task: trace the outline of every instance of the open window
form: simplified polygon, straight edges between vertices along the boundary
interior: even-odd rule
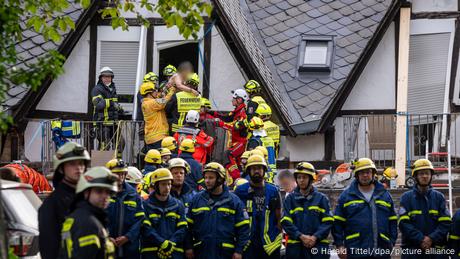
[[[300,45],[298,63],[298,68],[299,72],[329,72],[331,71],[333,52],[334,47],[333,40],[333,36],[303,36]]]

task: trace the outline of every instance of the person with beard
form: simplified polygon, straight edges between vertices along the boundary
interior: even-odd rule
[[[80,177],[86,170],[90,163],[90,156],[87,150],[79,144],[72,142],[68,142],[59,148],[53,158],[54,175],[53,178],[53,185],[55,189],[48,198],[46,198],[38,211],[39,243],[40,254],[43,259],[53,259],[57,258],[59,251],[61,236],[61,226],[69,212],[70,205],[75,196],[75,189]]]
[[[352,167],[355,179],[348,188],[343,191],[339,197],[334,216],[334,225],[332,231],[334,242],[339,252],[339,258],[391,258],[391,251],[397,239],[397,217],[395,213],[393,201],[389,192],[375,178],[377,170],[373,161],[368,158],[361,158],[354,161]],[[378,255],[372,253],[378,248],[382,253]]]
[[[150,195],[148,200],[144,201],[144,207],[147,216],[143,223],[142,244],[141,252],[142,258],[184,258],[183,242],[187,231],[187,221],[185,215],[185,207],[181,202],[170,195],[170,193],[173,177],[170,171],[165,168],[161,168],[154,171],[151,177],[151,184],[154,190]]]
[[[114,258],[115,249],[114,244],[110,241],[106,227],[107,223],[107,215],[105,211],[109,204],[110,196],[117,192],[117,183],[118,177],[110,172],[106,167],[93,167],[80,177],[76,189],[76,197],[74,201],[71,205],[71,212],[62,225],[62,238],[61,247],[58,258],[93,259],[101,259]]]
[[[221,164],[214,162],[210,162],[204,168],[204,173],[206,190],[199,193],[193,198],[188,210],[187,217],[189,224],[191,233],[190,242],[193,242],[193,249],[186,250],[186,257],[200,259],[204,258],[217,259],[241,259],[244,249],[249,245],[250,223],[249,218],[240,199],[234,194],[230,192],[228,188],[225,184],[226,174],[225,168]]]
[[[264,175],[268,168],[264,158],[261,156],[254,155],[249,157],[245,168],[250,178],[249,182],[241,185],[236,188],[235,193],[241,200],[246,205],[246,209],[249,215],[251,224],[251,236],[249,248],[244,252],[244,258],[279,258],[282,239],[280,220],[281,216],[281,208],[279,191],[276,186],[264,181]]]
[[[412,190],[406,192],[401,196],[399,213],[399,226],[402,236],[402,249],[407,248],[408,254],[403,254],[401,258],[419,258],[428,259],[449,258],[440,251],[434,252],[433,250],[444,247],[447,241],[447,237],[451,224],[450,214],[446,206],[445,197],[441,192],[434,190],[431,186],[432,177],[434,173],[434,169],[432,163],[426,159],[420,159],[414,162],[412,169],[412,176],[416,179],[416,184]],[[420,256],[412,253],[421,252]]]
[[[171,195],[182,202],[186,208],[188,207],[190,202],[197,192],[192,189],[186,182],[185,184],[185,178],[188,173],[187,162],[180,158],[174,158],[169,161],[168,167],[171,172],[173,177]]]
[[[287,258],[329,258],[330,256],[327,250],[329,242],[327,238],[332,227],[334,219],[330,210],[330,205],[327,196],[317,190],[312,184],[316,177],[316,171],[313,165],[307,162],[300,162],[296,167],[294,173],[294,177],[298,187],[286,198],[283,208],[283,215],[281,223],[288,236],[286,255]],[[316,248],[317,253],[312,252],[311,248]]]
[[[106,211],[108,215],[108,228],[111,240],[116,245],[116,258],[127,258],[137,259],[140,257],[139,248],[140,228],[145,215],[142,205],[142,201],[135,188],[134,188],[125,181],[128,173],[128,168],[122,159],[112,159],[105,165],[113,173],[118,176],[118,192],[110,199],[110,203]]]

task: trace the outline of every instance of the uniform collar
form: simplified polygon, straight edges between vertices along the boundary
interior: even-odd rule
[[[107,219],[107,214],[105,210],[94,206],[91,204],[86,200],[82,200],[77,203],[76,208],[86,210],[90,212],[90,214],[92,214],[101,222],[105,225],[106,225]]]

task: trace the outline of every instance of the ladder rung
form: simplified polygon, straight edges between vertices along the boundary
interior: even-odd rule
[[[433,153],[428,153],[429,156],[446,156],[449,154],[446,152],[431,152]]]

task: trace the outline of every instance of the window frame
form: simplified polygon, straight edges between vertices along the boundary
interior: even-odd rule
[[[298,72],[330,72],[332,69],[332,62],[334,51],[334,37],[330,35],[306,35],[302,36],[299,48],[298,63]],[[326,64],[306,64],[304,63],[306,47],[308,42],[327,42],[327,49]]]

